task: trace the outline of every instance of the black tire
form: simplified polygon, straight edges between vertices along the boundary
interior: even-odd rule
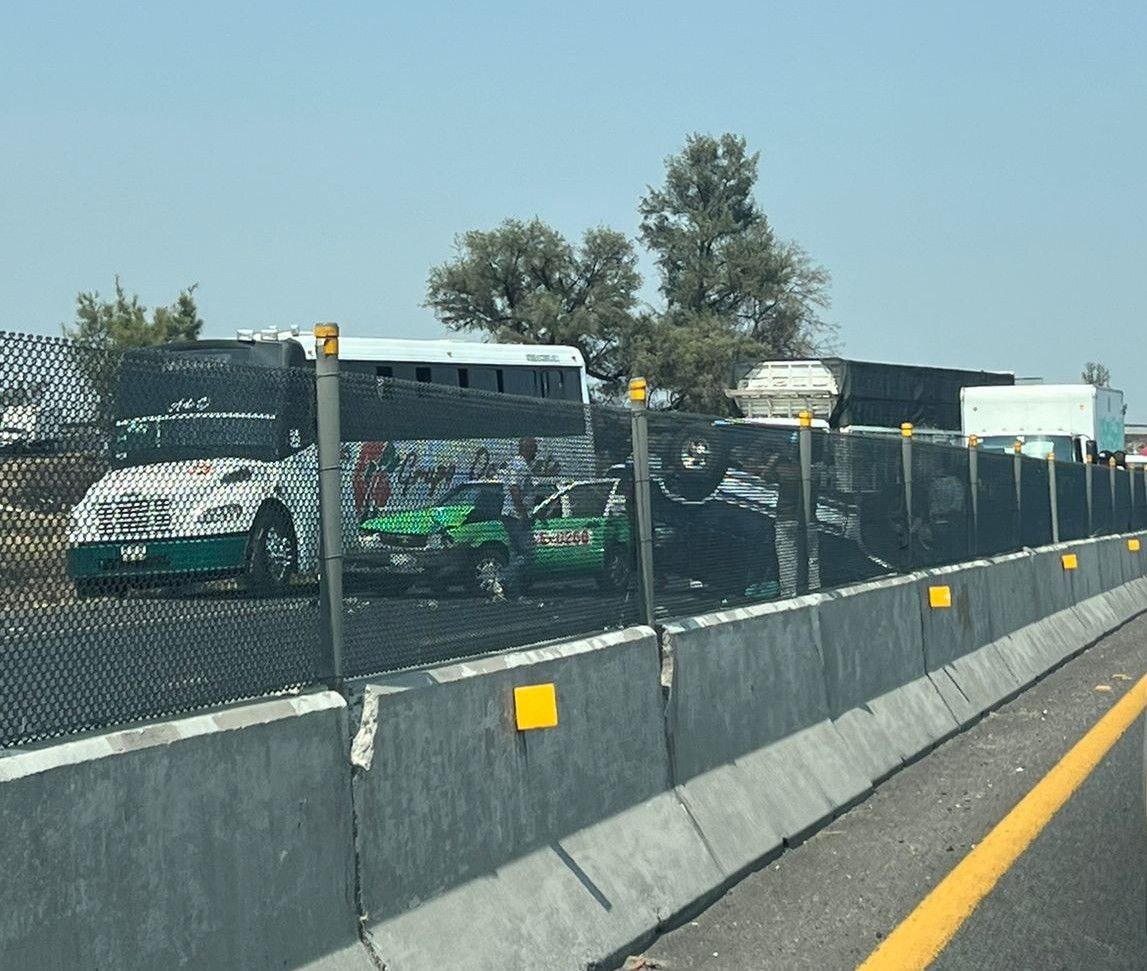
[[[298,555],[296,535],[290,517],[281,506],[268,506],[259,512],[252,527],[248,543],[247,569],[244,579],[244,587],[252,592],[269,593],[281,591],[288,586],[297,569]]]
[[[504,592],[505,571],[509,561],[508,553],[502,545],[488,543],[477,550],[471,557],[466,586],[471,593],[485,597],[493,597],[499,592]]]
[[[597,577],[597,583],[600,590],[606,593],[618,593],[626,591],[629,587],[632,570],[631,559],[628,550],[620,546],[610,546],[605,551],[602,573]]]
[[[707,424],[695,423],[670,436],[658,452],[661,462],[661,478],[667,492],[671,495],[687,501],[698,501],[710,496],[724,478],[728,468],[728,448],[717,429]]]

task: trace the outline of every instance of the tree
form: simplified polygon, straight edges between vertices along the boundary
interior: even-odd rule
[[[1109,369],[1101,363],[1088,361],[1081,373],[1081,378],[1082,382],[1103,388],[1110,387],[1111,374]]]
[[[734,365],[739,361],[811,354],[833,331],[820,314],[828,305],[829,274],[796,244],[778,239],[752,194],[757,181],[759,154],[748,154],[745,139],[728,133],[716,138],[698,134],[689,137],[682,152],[667,159],[664,185],[649,189],[640,204],[641,239],[655,256],[665,306],[656,338],[658,370],[650,376],[669,393],[672,406],[726,412],[730,405],[723,393]]]
[[[114,300],[102,300],[97,291],[81,292],[76,297],[76,323],[62,325],[63,335],[84,346],[102,350],[118,350],[131,347],[152,347],[173,342],[197,339],[203,326],[194,296],[197,284],[184,288],[170,307],[158,307],[153,310],[149,320],[147,309],[141,304],[137,294],[128,296],[117,275]]]
[[[120,357],[123,350],[135,347],[154,347],[173,342],[197,339],[203,326],[194,296],[197,283],[181,291],[172,306],[155,308],[150,316],[136,294],[128,296],[117,275],[113,300],[103,300],[96,291],[80,292],[76,299],[76,318],[74,324],[62,324],[63,335],[77,343],[77,361],[98,400],[101,422],[110,427]]]
[[[623,234],[603,227],[588,229],[577,247],[536,217],[527,222],[509,218],[492,231],[468,231],[456,239],[456,258],[431,269],[427,287],[427,304],[451,330],[474,330],[501,341],[543,344],[566,344],[578,347],[585,359],[588,374],[599,381],[605,394],[614,394],[629,375],[636,295],[641,282],[633,246]]]
[[[660,393],[652,400],[674,407],[728,414],[732,407],[724,392],[730,387],[735,365],[771,357],[812,354],[833,331],[820,314],[828,305],[828,274],[795,243],[779,239],[753,197],[759,156],[747,152],[745,139],[729,134],[718,137],[690,135],[682,152],[667,159],[664,186],[649,189],[640,205],[641,239],[654,256],[660,277],[661,306],[638,307],[640,280],[633,244],[621,233],[604,227],[589,229],[576,246],[537,218],[526,222],[509,218],[493,231],[469,231],[456,239],[456,258],[430,270],[426,303],[451,330],[475,330],[495,340],[545,344],[572,344],[582,351],[599,397],[614,398],[631,375],[644,374]]]

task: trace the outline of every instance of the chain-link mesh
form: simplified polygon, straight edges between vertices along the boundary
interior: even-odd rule
[[[1127,471],[1117,468],[1110,471],[1114,481],[1115,491],[1114,514],[1114,532],[1118,533],[1127,531],[1131,528],[1132,514],[1130,492]]]
[[[640,613],[636,594],[635,537],[628,494],[629,416],[624,411],[343,373],[341,380],[344,481],[350,526],[346,534],[346,672],[355,676],[451,659],[638,623]]]
[[[1022,544],[1018,523],[1014,466],[1014,456],[984,451],[977,455],[978,498],[975,535],[975,556],[997,555],[1018,549]]]
[[[0,747],[297,688],[325,679],[334,671],[318,608],[318,489],[314,374],[298,342],[211,341],[119,353],[0,332]],[[351,368],[341,376],[345,674],[362,676],[626,626],[640,621],[631,416],[624,410],[394,380]],[[648,414],[655,612],[662,619],[848,584],[873,577],[1051,542],[1048,462],[1021,457],[1018,511],[1014,456],[978,452],[975,502],[967,450],[916,440],[829,432],[655,411]],[[1055,467],[1060,538],[1075,539],[1088,533],[1086,476],[1092,475],[1091,533],[1147,527],[1147,478],[1141,473],[1062,463]],[[911,501],[903,472],[910,453]]]
[[[282,690],[312,682],[321,675],[314,587],[296,586],[292,579],[314,556],[315,514],[296,498],[314,495],[312,376],[304,371],[234,366],[224,359],[137,351],[122,356],[54,339],[0,333],[0,395],[3,435],[0,457],[0,643],[0,746]]]
[[[962,561],[970,558],[973,535],[969,472],[967,450],[919,441],[912,444],[913,476],[913,518],[912,559],[914,567],[926,567]]]
[[[1052,538],[1050,489],[1047,461],[1023,456],[1021,460],[1021,531],[1022,545],[1026,547],[1035,547],[1051,544]]]
[[[1080,463],[1056,462],[1056,489],[1059,536],[1062,542],[1088,537],[1088,524],[1086,490],[1086,467]]]
[[[1098,536],[1111,534],[1114,530],[1115,521],[1110,469],[1103,465],[1094,465],[1092,472],[1093,477],[1092,486],[1092,535]]]
[[[1128,471],[1129,491],[1131,495],[1132,511],[1132,530],[1138,530],[1147,528],[1147,478],[1142,469],[1137,471],[1131,466]]]

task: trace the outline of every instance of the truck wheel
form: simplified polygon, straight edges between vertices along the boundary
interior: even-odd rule
[[[293,526],[289,516],[281,507],[268,506],[258,514],[251,530],[248,546],[247,568],[244,585],[249,591],[267,593],[279,591],[287,587],[297,568],[297,543]]]
[[[620,546],[612,546],[606,550],[604,559],[602,573],[597,577],[598,588],[607,593],[616,593],[623,592],[629,587],[632,570],[631,559],[626,549]]]
[[[711,495],[726,475],[728,467],[728,449],[717,430],[705,423],[695,423],[675,433],[659,451],[661,462],[661,478],[667,492],[674,496],[689,501],[701,500]]]
[[[468,586],[471,592],[480,596],[492,597],[504,591],[505,574],[508,563],[508,555],[503,547],[493,544],[488,544],[476,551],[472,558],[468,580]]]

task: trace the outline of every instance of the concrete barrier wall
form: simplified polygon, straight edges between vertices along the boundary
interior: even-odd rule
[[[318,693],[287,699],[272,700],[7,754],[0,762],[0,964],[9,968],[282,968],[287,967],[370,968],[357,944],[353,883],[350,774],[346,765],[346,707],[338,694]]]
[[[342,699],[325,693],[262,702],[0,757],[0,953],[12,967],[215,967],[436,970],[607,966],[851,804],[881,779],[1147,606],[1147,556],[1116,537],[1061,545],[668,624],[659,635],[647,627],[377,680],[364,689],[361,724],[351,746]],[[515,688],[553,685],[557,725],[520,729]],[[932,587],[947,587],[951,605],[931,596]],[[1065,570],[1063,553],[1075,553],[1079,569]]]
[[[723,878],[689,816],[670,792],[670,768],[663,721],[658,641],[652,629],[637,629],[378,681],[366,688],[362,729],[355,743],[355,795],[362,902],[373,947],[389,970],[532,967],[544,958],[548,966],[578,968],[626,950],[665,920],[719,884]],[[554,728],[516,730],[514,688],[538,683],[555,685],[558,721]]]

